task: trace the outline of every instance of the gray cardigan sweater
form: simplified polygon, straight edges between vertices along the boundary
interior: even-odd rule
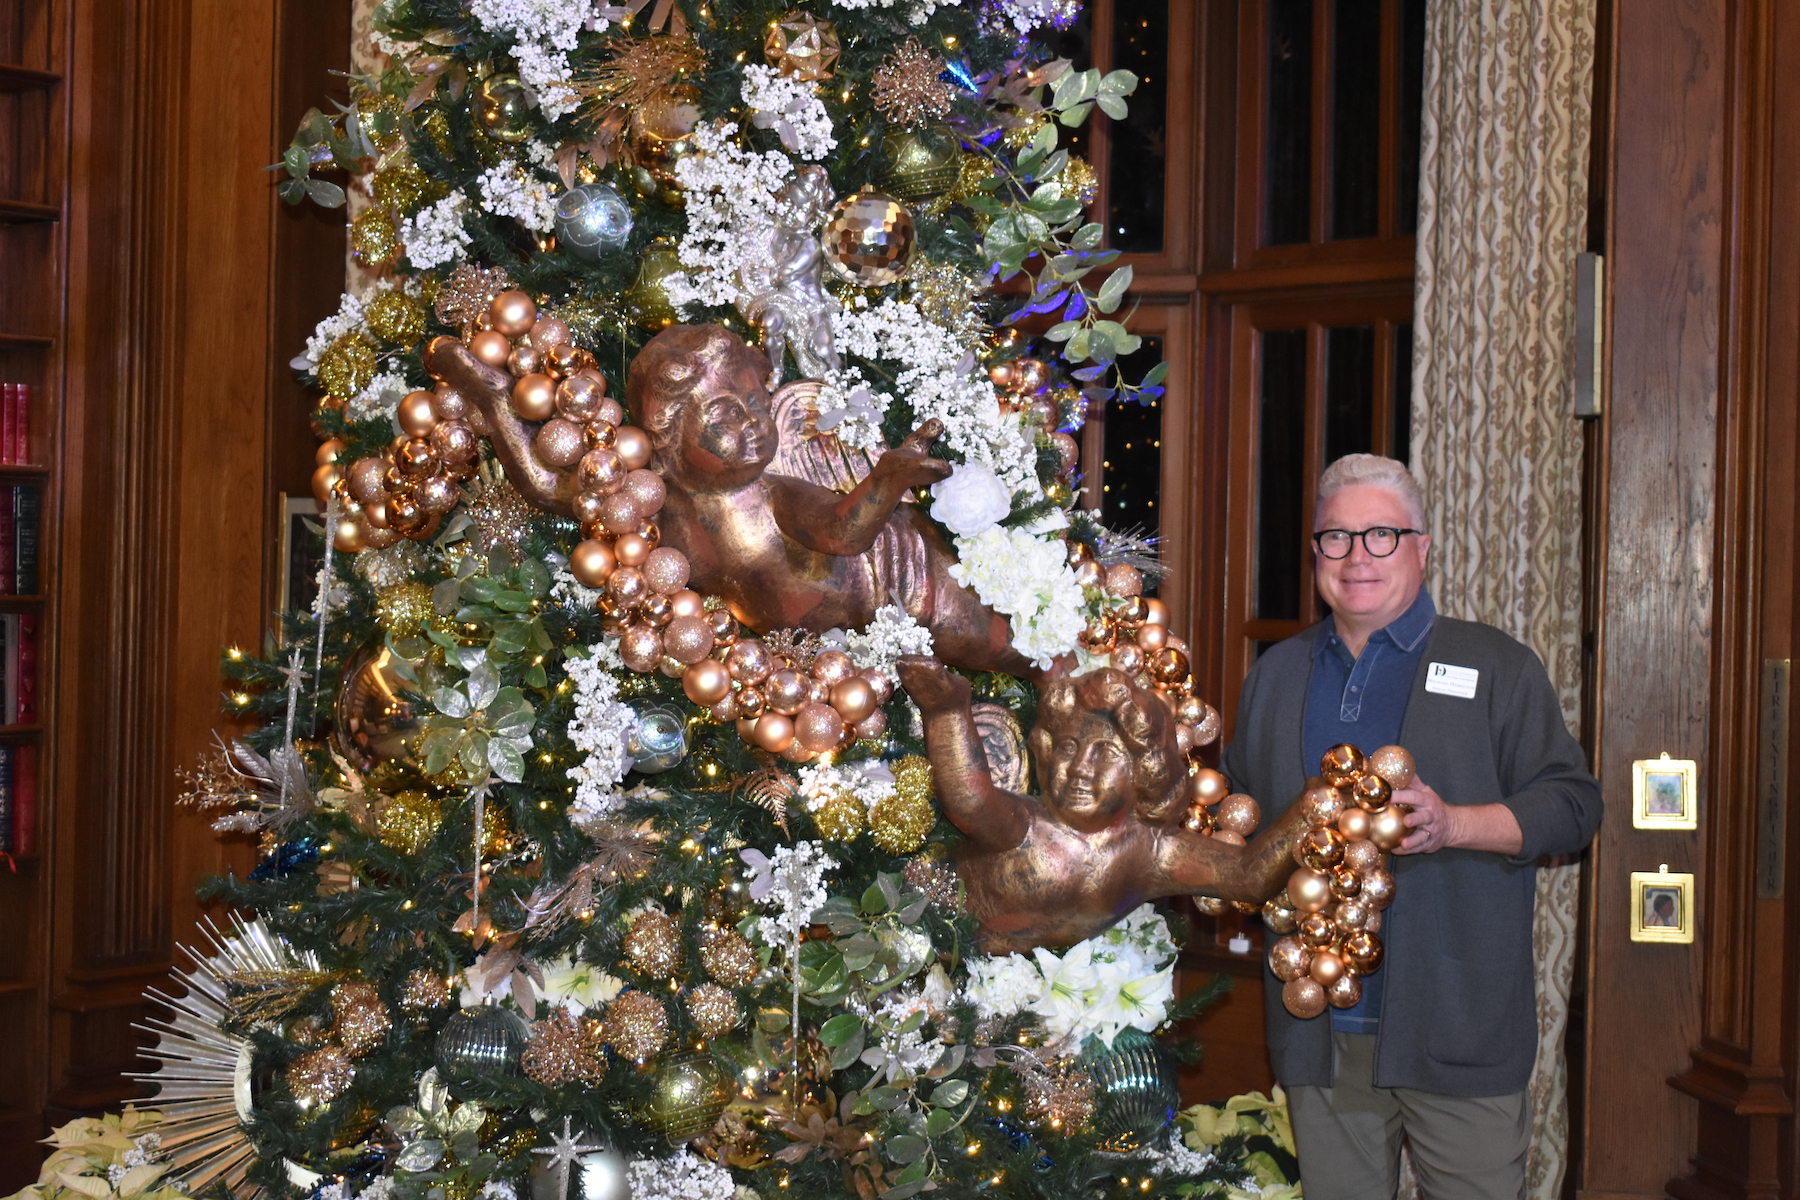
[[[1600,789],[1564,722],[1553,687],[1535,653],[1495,628],[1439,616],[1412,684],[1400,742],[1415,758],[1419,776],[1451,804],[1502,802],[1513,812],[1523,833],[1523,848],[1516,857],[1462,850],[1390,857],[1398,890],[1383,922],[1386,982],[1375,1063],[1375,1085],[1470,1097],[1511,1094],[1527,1086],[1538,1032],[1532,951],[1535,862],[1540,856],[1578,852],[1593,838],[1603,810]],[[1271,819],[1294,803],[1319,764],[1302,761],[1303,713],[1309,686],[1315,627],[1268,650],[1243,684],[1234,738],[1222,761],[1235,789],[1256,796]],[[1275,1075],[1285,1086],[1332,1084],[1331,1026],[1328,1014],[1304,1022],[1291,1016],[1280,1001],[1281,984],[1264,966],[1269,1049]],[[1432,663],[1474,668],[1479,674],[1472,699],[1425,690]]]

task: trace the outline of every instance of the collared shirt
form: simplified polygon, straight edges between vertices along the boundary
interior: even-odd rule
[[[1367,752],[1398,742],[1416,671],[1437,612],[1429,594],[1422,588],[1408,610],[1368,639],[1360,655],[1353,656],[1335,629],[1335,617],[1327,617],[1319,626],[1314,645],[1310,687],[1306,698],[1303,739],[1307,775],[1314,775],[1325,751],[1334,745],[1348,742]],[[1331,1011],[1334,1030],[1371,1034],[1377,1031],[1384,975],[1380,971],[1365,977],[1362,999],[1351,1008]]]

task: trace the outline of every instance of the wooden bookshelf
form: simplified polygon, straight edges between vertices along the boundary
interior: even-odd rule
[[[36,829],[31,848],[22,852],[7,830],[10,863],[0,865],[0,971],[0,1025],[11,1031],[0,1043],[0,1080],[8,1081],[0,1120],[0,1193],[35,1177],[32,1141],[45,1133],[53,1002],[51,985],[55,768],[53,748],[56,655],[54,651],[59,602],[57,567],[63,382],[66,376],[67,246],[68,114],[63,83],[69,64],[67,0],[0,0],[0,280],[0,380],[30,387],[28,465],[0,464],[0,488],[29,483],[42,489],[39,595],[0,597],[0,613],[29,613],[38,616],[38,721],[0,727],[0,745],[36,755]]]

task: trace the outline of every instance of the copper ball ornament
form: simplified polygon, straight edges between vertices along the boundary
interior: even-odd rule
[[[1384,959],[1384,947],[1380,938],[1372,932],[1358,930],[1350,934],[1345,940],[1343,946],[1343,957],[1356,973],[1366,975],[1378,970]]]
[[[654,548],[647,539],[635,532],[619,536],[614,543],[614,551],[618,558],[620,565],[637,568],[644,566]]]
[[[621,489],[607,495],[602,499],[599,509],[599,519],[610,529],[621,534],[635,529],[642,521],[643,515],[630,495]]]
[[[1350,841],[1346,844],[1342,864],[1363,873],[1381,864],[1383,852],[1380,847],[1370,841]]]
[[[1367,772],[1358,777],[1351,789],[1354,802],[1362,809],[1372,813],[1379,812],[1388,807],[1393,789],[1383,777],[1373,772]]]
[[[1310,1019],[1321,1014],[1326,1008],[1326,997],[1324,988],[1310,975],[1304,975],[1289,981],[1284,985],[1282,995],[1283,1004],[1292,1015],[1300,1019]]]
[[[461,421],[466,419],[470,409],[468,402],[462,394],[446,383],[438,383],[434,391],[432,402],[434,412],[440,421]]]
[[[1323,828],[1334,826],[1347,807],[1346,801],[1336,789],[1322,783],[1303,791],[1300,801],[1303,814],[1311,828]]]
[[[1349,786],[1364,772],[1365,759],[1361,751],[1353,745],[1344,743],[1335,745],[1326,751],[1321,760],[1320,773],[1325,782],[1335,787]]]
[[[1364,988],[1360,979],[1355,973],[1346,971],[1334,982],[1326,988],[1327,1003],[1332,1007],[1340,1009],[1349,1009],[1361,1000]]]
[[[1355,870],[1340,866],[1329,872],[1331,892],[1334,898],[1340,901],[1350,899],[1360,894],[1362,886],[1361,876]]]
[[[648,467],[653,450],[649,436],[641,429],[634,426],[625,425],[618,428],[614,447],[631,471]]]
[[[429,438],[432,448],[444,462],[454,465],[460,465],[472,459],[479,449],[479,439],[469,425],[461,421],[442,421],[432,431]]]
[[[1342,900],[1334,907],[1333,918],[1340,927],[1348,932],[1362,929],[1373,911],[1365,900],[1358,896]]]
[[[1296,910],[1309,913],[1319,911],[1332,901],[1328,877],[1322,873],[1307,867],[1301,867],[1290,876],[1287,885],[1287,891]]]
[[[1344,836],[1333,828],[1310,829],[1297,840],[1297,855],[1303,866],[1322,872],[1336,867],[1342,859],[1345,842]]]
[[[1345,975],[1346,971],[1343,959],[1327,948],[1314,951],[1309,969],[1310,976],[1327,989]]]
[[[1306,974],[1310,965],[1311,954],[1296,938],[1285,936],[1273,942],[1268,949],[1268,960],[1271,971],[1284,983]]]
[[[656,668],[663,654],[662,639],[657,630],[645,625],[635,625],[627,628],[621,636],[618,649],[625,665],[635,672],[646,673]]]
[[[906,272],[917,239],[913,218],[904,205],[892,197],[867,188],[838,202],[827,221],[821,237],[827,269],[843,283],[866,287],[882,287],[899,281]]]
[[[683,689],[688,698],[698,705],[709,707],[716,705],[731,694],[731,677],[724,665],[710,658],[703,658],[690,666],[683,674]]]
[[[1322,912],[1314,912],[1301,915],[1296,922],[1296,935],[1301,945],[1311,950],[1330,946],[1336,939],[1339,932],[1337,924],[1333,918]]]
[[[1290,934],[1298,927],[1298,913],[1290,906],[1277,900],[1269,900],[1262,907],[1262,918],[1266,927],[1277,934]]]
[[[537,319],[537,306],[530,296],[522,291],[514,289],[501,292],[495,296],[490,305],[488,314],[491,328],[510,338],[519,338],[530,332]]]
[[[1172,684],[1186,678],[1190,673],[1190,665],[1188,657],[1184,651],[1173,646],[1166,645],[1160,650],[1156,651],[1148,656],[1146,669],[1153,679],[1162,684]]]
[[[775,713],[766,713],[756,719],[752,734],[752,740],[755,745],[772,753],[780,753],[793,744],[796,738],[794,723],[789,717]]]
[[[1413,758],[1407,750],[1398,745],[1387,745],[1376,750],[1368,758],[1367,769],[1382,778],[1395,790],[1405,789],[1416,778],[1416,770]]]
[[[352,464],[346,477],[346,484],[351,496],[365,505],[385,499],[384,476],[386,465],[382,458],[370,456],[360,459]]]
[[[516,344],[508,360],[507,368],[512,374],[520,376],[538,372],[543,368],[543,355],[534,347],[528,343]]]
[[[450,511],[461,500],[461,492],[455,481],[447,475],[432,475],[421,481],[416,487],[414,495],[422,508],[428,513],[441,515]]]
[[[1231,830],[1219,828],[1214,830],[1209,836],[1214,839],[1230,845],[1241,846],[1247,844],[1244,836]]]
[[[726,666],[734,678],[745,684],[757,684],[769,676],[773,668],[772,655],[760,640],[748,639],[739,642],[729,650],[724,660]]]
[[[878,709],[855,725],[854,731],[858,740],[867,740],[878,741],[884,737],[887,725],[886,715]]]
[[[1393,875],[1384,868],[1376,868],[1361,875],[1361,897],[1378,913],[1384,910],[1391,904],[1395,894],[1395,881]]]
[[[877,710],[874,689],[867,680],[859,676],[853,676],[832,684],[829,701],[847,723],[858,724]]]
[[[770,673],[764,685],[764,693],[770,710],[792,717],[810,702],[811,693],[808,681],[795,670],[783,669]]]
[[[1192,796],[1203,804],[1212,805],[1224,799],[1230,792],[1229,780],[1220,772],[1207,768],[1202,768],[1190,778],[1190,787]]]
[[[570,572],[581,586],[592,589],[603,588],[618,564],[612,547],[597,539],[586,539],[576,545],[569,557]]]
[[[584,490],[604,494],[620,487],[629,472],[622,458],[615,449],[602,448],[589,450],[578,462],[576,473],[577,484]]]
[[[1254,832],[1260,822],[1260,808],[1255,800],[1246,794],[1237,793],[1226,796],[1219,804],[1215,815],[1221,828],[1247,837]]]
[[[506,366],[512,352],[511,343],[505,335],[494,330],[488,329],[477,333],[467,341],[467,347],[473,357],[489,367],[500,369]]]
[[[687,584],[690,572],[690,564],[685,554],[672,547],[662,546],[649,552],[642,567],[646,579],[653,591],[665,595],[671,595],[682,590]]]
[[[1371,818],[1367,811],[1359,807],[1352,807],[1345,810],[1338,818],[1337,828],[1347,842],[1364,841],[1370,836]]]
[[[1144,667],[1144,653],[1138,646],[1128,643],[1114,647],[1110,657],[1110,666],[1129,675],[1134,675]]]
[[[649,593],[641,569],[620,565],[612,573],[607,581],[606,588],[607,592],[619,605],[628,607],[640,603]]]
[[[734,695],[740,721],[749,720],[753,729],[755,719],[763,715],[766,705],[766,700],[760,688],[752,685],[742,686]],[[747,740],[754,740],[746,735]]]
[[[665,652],[677,661],[690,667],[708,659],[714,644],[712,631],[701,618],[694,616],[678,616],[673,614],[674,604],[670,603],[671,616],[663,635]]]
[[[411,437],[423,437],[428,435],[439,422],[434,406],[434,394],[428,391],[414,391],[402,398],[395,410],[394,418],[401,431]]]
[[[534,438],[533,447],[538,458],[547,465],[557,468],[566,468],[578,462],[586,452],[585,443],[580,428],[572,422],[559,416],[545,421]]]
[[[1106,590],[1111,594],[1120,597],[1140,597],[1143,587],[1142,573],[1136,568],[1124,563],[1120,563],[1107,567],[1105,581]]]
[[[816,753],[822,753],[835,747],[843,737],[846,725],[843,718],[830,704],[810,703],[803,707],[794,719],[795,736],[802,746]]]
[[[532,344],[543,350],[547,350],[556,345],[569,342],[570,332],[567,323],[560,318],[540,315],[532,327],[527,336]]]
[[[515,381],[511,395],[512,405],[516,414],[523,420],[534,422],[545,421],[555,414],[555,382],[550,376],[539,373],[531,373]]]
[[[1403,806],[1391,805],[1381,811],[1372,815],[1370,826],[1369,840],[1383,850],[1391,851],[1397,848],[1407,836],[1408,830],[1404,822]]]
[[[654,517],[662,508],[666,497],[666,487],[659,474],[640,467],[629,472],[620,487],[630,496],[644,518]]]

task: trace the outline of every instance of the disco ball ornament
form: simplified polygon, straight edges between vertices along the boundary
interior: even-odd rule
[[[1128,1027],[1115,1038],[1110,1051],[1096,1044],[1092,1053],[1082,1055],[1082,1064],[1095,1081],[1096,1113],[1093,1126],[1104,1139],[1104,1149],[1131,1152],[1154,1140],[1174,1119],[1180,1105],[1177,1064],[1152,1036]]]
[[[595,1145],[602,1139],[590,1137],[584,1133],[572,1139],[565,1152],[570,1156],[559,1163],[561,1147],[553,1145],[544,1153],[533,1153],[529,1180],[530,1200],[630,1200],[631,1194],[627,1178],[628,1158],[618,1150]]]
[[[335,700],[335,742],[345,758],[365,773],[386,760],[416,765],[409,743],[422,730],[421,718],[413,703],[404,696],[408,685],[391,666],[389,651],[384,647],[377,652],[365,651],[354,658],[345,672]]]
[[[559,243],[584,260],[595,261],[604,251],[623,247],[628,239],[634,224],[630,208],[618,192],[606,184],[597,182],[578,185],[563,194],[558,200],[555,211],[555,230]]]
[[[478,85],[475,95],[475,114],[478,126],[490,136],[502,142],[515,143],[524,141],[531,133],[530,96],[516,74],[504,73],[491,76]]]
[[[638,720],[636,728],[626,746],[626,754],[632,761],[633,769],[644,774],[654,774],[669,770],[679,764],[688,754],[688,735],[685,716],[672,705],[658,702],[636,701],[629,704],[637,713]]]
[[[920,205],[947,194],[957,185],[960,171],[959,147],[954,137],[947,137],[936,149],[916,131],[894,130],[886,138],[883,163],[878,177],[881,186],[886,192],[905,204]]]
[[[913,218],[904,205],[891,196],[867,188],[838,202],[825,226],[822,239],[826,263],[836,277],[848,284],[871,287],[893,284],[904,275],[916,242]]]
[[[669,1058],[655,1070],[647,1114],[652,1125],[665,1135],[672,1144],[683,1144],[710,1131],[730,1099],[730,1083],[710,1054],[690,1052]]]
[[[463,1009],[452,1015],[439,1035],[434,1048],[434,1059],[440,1076],[451,1088],[453,1095],[460,1087],[518,1077],[521,1073],[520,1062],[528,1035],[528,1027],[520,1015],[490,1004]]]

